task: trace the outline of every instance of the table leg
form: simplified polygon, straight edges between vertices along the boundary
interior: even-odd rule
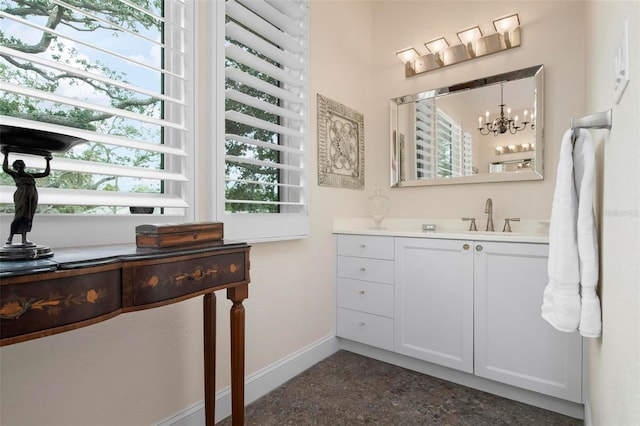
[[[240,426],[244,425],[244,367],[245,345],[245,310],[242,304],[243,300],[248,298],[248,284],[245,284],[227,289],[227,296],[233,303],[230,313],[231,339],[231,388],[232,410],[232,426]]]
[[[215,422],[215,387],[216,339],[216,295],[212,292],[204,295],[203,304],[204,351],[204,393],[206,426],[214,426]]]

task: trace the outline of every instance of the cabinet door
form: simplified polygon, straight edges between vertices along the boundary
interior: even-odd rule
[[[467,372],[473,372],[473,252],[470,241],[411,238],[396,238],[395,337],[395,350],[403,354]]]
[[[582,355],[582,340],[578,333],[565,333],[557,331],[541,317],[540,311],[544,289],[547,283],[547,266],[548,244],[502,243],[480,242],[474,244],[481,247],[481,251],[475,250],[475,374],[479,376],[580,403],[581,399]]]

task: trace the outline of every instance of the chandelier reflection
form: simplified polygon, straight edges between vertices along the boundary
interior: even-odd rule
[[[531,124],[531,129],[535,129],[535,116],[532,114],[529,120],[529,115],[528,110],[525,109],[523,113],[524,119],[519,124],[519,119],[517,115],[512,118],[511,115],[511,108],[507,108],[507,112],[505,117],[505,106],[503,98],[503,85],[501,82],[501,100],[499,116],[492,121],[489,120],[490,114],[488,110],[485,114],[485,119],[484,124],[482,116],[479,117],[478,122],[478,129],[482,135],[486,135],[493,133],[495,137],[508,132],[511,134],[515,134],[519,131],[525,130],[528,124]]]

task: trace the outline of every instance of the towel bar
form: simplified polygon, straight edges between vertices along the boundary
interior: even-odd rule
[[[610,110],[589,115],[579,118],[572,118],[570,121],[570,127],[572,131],[572,140],[574,143],[577,138],[577,130],[590,128],[601,129],[606,129],[610,130],[612,126],[612,110]]]

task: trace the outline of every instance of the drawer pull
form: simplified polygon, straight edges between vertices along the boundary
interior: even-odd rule
[[[469,250],[470,247],[469,244],[464,244],[463,247],[464,250]]]
[[[360,244],[359,248],[361,249],[365,249],[366,247],[366,245],[364,244]]]
[[[363,290],[361,290],[357,293],[360,295],[365,295],[365,291]]]
[[[366,268],[362,267],[360,268],[360,272],[365,272],[366,270]]]
[[[483,250],[483,247],[481,245],[477,245],[475,249],[477,250],[475,251],[479,251],[479,252]]]
[[[365,322],[359,322],[358,325],[358,327],[362,327],[361,328],[365,326]]]

